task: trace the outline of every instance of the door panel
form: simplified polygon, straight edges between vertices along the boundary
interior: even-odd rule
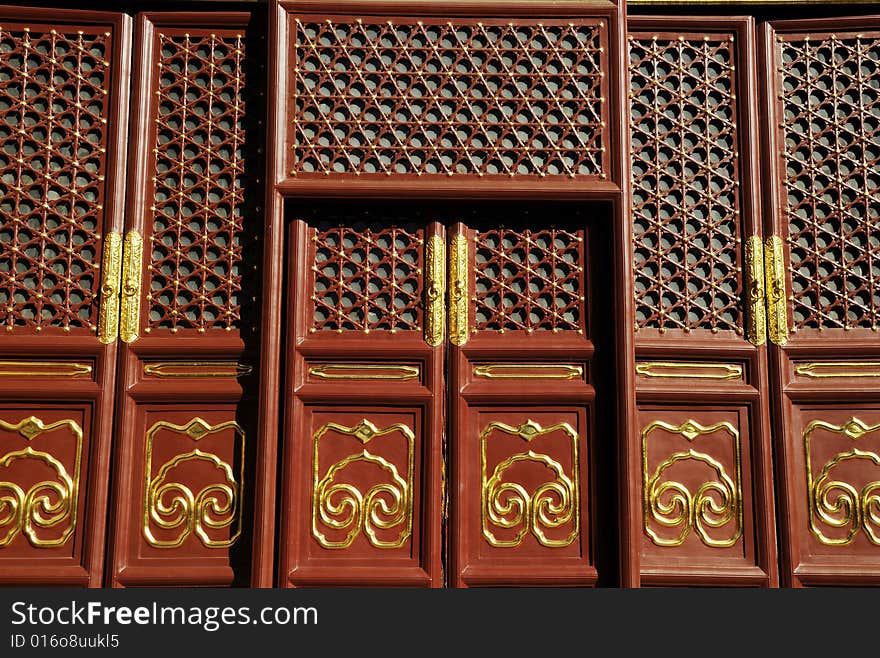
[[[431,209],[423,205],[296,201],[288,203],[290,243],[295,255],[288,263],[288,335],[281,524],[280,583],[284,585],[442,586],[441,547],[443,412],[443,327],[442,306],[444,250],[441,225],[429,221]]]
[[[0,487],[5,501],[0,552],[0,582],[19,585],[54,584],[99,586],[101,582],[109,456],[114,395],[116,318],[124,178],[118,175],[125,163],[123,136],[128,126],[120,111],[128,105],[129,20],[121,14],[18,8],[0,10],[3,58],[0,67],[0,160],[4,192],[0,207],[0,321],[5,329],[0,339],[0,393],[5,403],[0,414]]]
[[[750,19],[643,17],[629,21],[630,131],[633,152],[631,221],[637,406],[639,423],[628,468],[630,506],[641,511],[627,519],[632,537],[640,537],[639,576],[633,584],[728,584],[773,586],[777,580],[768,406],[763,253],[757,200],[753,25]]]
[[[259,74],[249,58],[260,51],[259,40],[251,34],[253,15],[246,13],[140,14],[136,46],[138,57],[135,104],[138,109],[130,159],[129,227],[126,234],[120,328],[121,339],[119,428],[128,428],[115,454],[114,524],[108,573],[113,586],[156,585],[184,582],[191,585],[217,586],[250,583],[253,550],[271,554],[271,547],[264,542],[251,549],[255,517],[273,511],[254,508],[253,488],[258,437],[253,429],[258,407],[259,375],[256,369],[258,285],[261,184],[252,164],[262,146],[259,118]]]
[[[596,564],[613,571],[604,547],[597,547],[597,506],[613,512],[616,501],[611,488],[597,488],[596,470],[609,471],[608,457],[613,458],[614,434],[609,416],[597,407],[597,390],[606,395],[612,379],[604,366],[611,350],[608,327],[604,324],[607,296],[594,285],[608,269],[602,256],[610,207],[600,204],[505,204],[495,202],[451,209],[450,214],[463,222],[453,226],[449,262],[450,387],[455,394],[450,425],[452,472],[450,558],[456,586],[543,585],[595,585],[600,575]],[[603,524],[603,541],[614,535],[613,525]]]
[[[759,585],[767,578],[758,561],[755,520],[763,511],[754,507],[754,475],[756,471],[750,457],[753,451],[749,434],[751,410],[747,407],[654,407],[646,405],[640,408],[643,491],[642,554],[643,582],[664,585],[686,582],[702,567],[720,576],[727,575],[734,582],[746,582],[750,576]]]
[[[784,513],[783,555],[787,582],[795,586],[876,584],[880,579],[876,533],[876,426],[880,391],[874,384],[880,350],[877,334],[880,305],[880,261],[877,257],[878,209],[876,150],[880,101],[876,60],[880,51],[880,24],[876,18],[780,22],[767,25],[764,33],[764,59],[769,151],[777,154],[768,168],[772,185],[768,195],[770,238],[767,244],[767,269],[775,274],[770,289],[776,311],[771,317],[775,347],[774,358],[780,462],[779,477]]]

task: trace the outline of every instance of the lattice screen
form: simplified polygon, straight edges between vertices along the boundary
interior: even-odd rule
[[[154,112],[155,137],[151,249],[148,329],[231,330],[240,326],[242,301],[243,251],[256,219],[253,212],[246,214],[248,193],[254,192],[253,171],[246,172],[245,155],[247,134],[245,36],[235,31],[177,30],[159,31],[156,38],[157,102]]]
[[[594,19],[554,24],[489,20],[483,22],[398,19],[385,20],[344,18],[295,20],[295,57],[292,74],[293,111],[291,173],[298,176],[338,174],[373,175],[458,176],[463,175],[605,177],[607,170],[604,84],[605,24]]]
[[[478,330],[546,330],[557,331],[564,330],[583,331],[585,293],[584,288],[584,231],[579,229],[563,230],[558,228],[524,229],[495,229],[477,232],[475,242],[475,309],[474,328]]]
[[[743,331],[740,210],[735,69],[736,55],[733,37],[683,35],[678,38],[639,33],[629,36],[629,57],[632,153],[634,264],[636,328],[696,330],[701,329]]]
[[[20,327],[39,331],[47,327],[59,327],[66,331],[95,330],[101,247],[111,78],[112,36],[103,29],[66,27],[61,30],[6,22],[0,28],[0,179],[2,183],[0,202],[0,315],[8,333]]]
[[[847,34],[829,35],[801,35],[780,36],[777,44],[780,66],[776,74],[776,92],[780,97],[784,160],[785,219],[788,227],[794,332],[802,328],[877,328],[880,323],[880,109],[880,36]]]
[[[313,315],[311,331],[421,331],[423,325],[424,231],[417,211],[403,212],[380,207],[351,209],[313,205],[302,217],[309,222],[313,245],[312,288]]]

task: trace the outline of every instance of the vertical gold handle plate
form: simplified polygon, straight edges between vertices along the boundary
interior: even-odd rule
[[[449,331],[450,341],[453,345],[460,346],[464,345],[468,339],[468,248],[466,235],[458,234],[452,238],[449,256],[449,277],[450,281],[449,300]]]
[[[141,281],[142,277],[143,239],[135,230],[127,232],[125,239],[122,270],[121,307],[119,335],[122,341],[130,343],[136,340],[139,334]]]
[[[764,257],[761,237],[757,235],[751,235],[745,244],[746,278],[746,298],[745,303],[748,308],[747,323],[746,327],[748,340],[757,347],[766,343],[766,315]]]
[[[98,329],[98,340],[104,344],[114,343],[118,335],[119,312],[120,302],[120,284],[122,253],[122,236],[120,232],[111,231],[105,235],[103,248]]]
[[[425,342],[432,347],[438,347],[444,339],[445,325],[446,261],[445,241],[439,236],[434,234],[426,243],[426,268],[427,276],[425,298],[426,317],[425,322]]]
[[[766,299],[770,340],[775,344],[780,345],[787,343],[789,334],[787,319],[787,306],[786,277],[783,242],[779,236],[771,236],[766,239],[765,248]]]

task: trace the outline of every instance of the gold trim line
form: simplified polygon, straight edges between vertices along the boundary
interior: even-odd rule
[[[98,328],[98,340],[104,344],[112,343],[117,339],[119,322],[120,294],[120,289],[122,254],[122,235],[118,232],[112,231],[105,234],[102,262],[102,278],[101,283]]]
[[[425,307],[426,311],[425,328],[425,342],[432,347],[440,346],[444,338],[445,322],[446,266],[446,252],[444,240],[439,235],[434,235],[426,243],[426,268],[427,278],[425,292]]]
[[[795,374],[811,378],[849,378],[880,377],[880,362],[824,362],[818,363],[813,362],[796,365]],[[828,370],[836,370],[839,372],[822,372]]]
[[[766,239],[765,246],[765,265],[766,299],[770,340],[776,345],[783,345],[788,342],[789,333],[787,320],[786,287],[786,278],[783,243],[782,239],[777,236],[771,236]]]
[[[233,361],[223,362],[196,362],[174,361],[172,362],[154,362],[144,364],[143,368],[144,374],[162,378],[199,378],[204,377],[233,378],[249,374],[254,370],[252,366]],[[182,373],[179,369],[183,369]]]
[[[419,377],[421,369],[417,366],[391,364],[387,365],[375,364],[341,364],[321,364],[310,367],[308,371],[310,375],[322,380],[411,380]]]
[[[137,340],[139,334],[140,312],[140,299],[142,276],[143,239],[135,230],[128,232],[125,238],[124,252],[122,268],[122,296],[119,335],[123,342],[130,343]]]
[[[713,379],[722,380],[741,379],[743,374],[743,366],[735,364],[688,362],[645,362],[636,364],[636,373],[650,378]],[[717,372],[704,372],[708,370],[714,370]]]
[[[452,237],[449,255],[449,276],[450,280],[449,299],[449,331],[450,341],[453,345],[460,346],[464,345],[468,339],[468,246],[467,237],[461,233]]]
[[[92,365],[83,363],[50,361],[0,361],[0,377],[23,376],[58,377],[73,377],[92,373]]]
[[[764,260],[761,237],[757,235],[751,235],[747,240],[745,244],[746,278],[746,295],[745,304],[748,308],[746,334],[749,341],[757,347],[766,343],[766,314]]]
[[[559,379],[568,380],[581,377],[583,373],[583,367],[578,365],[564,364],[485,364],[475,366],[473,370],[474,376],[492,379]]]

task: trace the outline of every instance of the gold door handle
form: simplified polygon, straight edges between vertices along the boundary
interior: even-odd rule
[[[102,264],[102,275],[100,293],[98,331],[98,340],[104,344],[111,344],[117,339],[119,318],[121,265],[122,257],[122,236],[120,232],[111,231],[105,235],[103,247]]]
[[[452,238],[449,256],[449,276],[450,280],[449,299],[449,329],[450,341],[453,345],[460,346],[464,345],[468,339],[468,248],[467,237],[462,234],[457,234]]]
[[[122,341],[130,343],[136,340],[139,334],[141,284],[142,278],[143,238],[133,229],[127,233],[125,239],[122,273],[120,325],[119,334]]]
[[[764,252],[766,279],[766,299],[770,340],[776,345],[783,345],[788,341],[789,331],[787,321],[787,301],[786,278],[783,243],[782,239],[777,236],[771,236],[766,239]]]
[[[426,243],[426,270],[427,276],[425,294],[425,307],[426,311],[425,326],[425,340],[429,346],[438,347],[444,339],[445,327],[446,260],[446,251],[444,239],[435,234]]]
[[[751,235],[745,243],[746,277],[746,304],[748,308],[747,327],[747,339],[756,346],[763,345],[766,341],[766,310],[764,262],[764,252],[761,237],[757,235]]]

